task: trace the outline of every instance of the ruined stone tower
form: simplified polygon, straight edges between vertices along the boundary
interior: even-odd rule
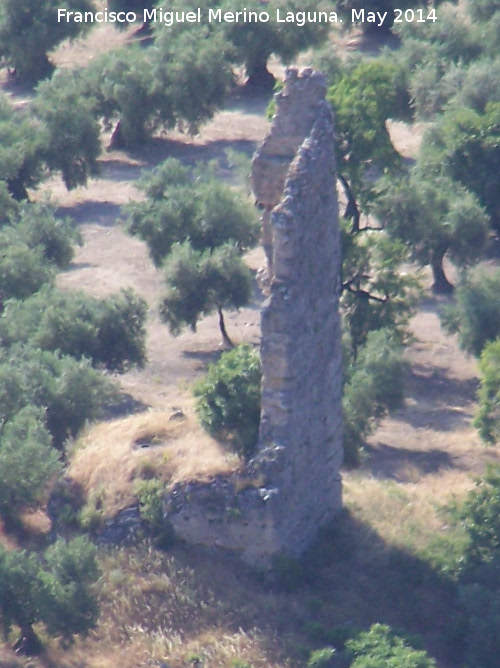
[[[219,546],[238,552],[244,560],[265,568],[276,554],[283,553],[298,556],[310,543],[319,529],[337,513],[341,505],[341,484],[339,471],[342,458],[341,429],[341,337],[338,304],[340,273],[340,251],[334,155],[334,127],[331,109],[325,100],[326,84],[323,76],[310,70],[289,69],[283,90],[276,96],[276,113],[270,132],[253,159],[252,178],[256,200],[264,206],[263,233],[268,261],[269,298],[262,312],[262,413],[258,453],[242,473],[222,476],[209,483],[193,483],[179,487],[171,493],[166,504],[166,515],[177,533],[190,542]]]

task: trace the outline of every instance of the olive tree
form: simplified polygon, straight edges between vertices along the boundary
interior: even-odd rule
[[[312,0],[270,0],[266,3],[262,3],[257,0],[251,0],[245,4],[246,11],[265,12],[269,13],[269,21],[225,22],[223,26],[224,35],[234,49],[233,54],[234,61],[244,64],[247,76],[247,84],[263,87],[272,87],[275,81],[274,76],[266,69],[269,58],[272,53],[286,63],[290,63],[302,51],[310,47],[317,46],[326,40],[329,30],[329,23],[307,21],[299,28],[296,23],[277,22],[277,9],[281,12],[282,19],[288,12],[328,10],[332,8]],[[219,4],[222,11],[234,12],[234,4],[229,0],[225,0]]]
[[[187,242],[174,246],[164,265],[166,291],[160,303],[160,316],[168,325],[170,330],[174,335],[179,333],[183,327],[188,326],[194,331],[200,318],[216,311],[219,317],[219,326],[223,343],[229,347],[233,347],[233,343],[228,334],[226,329],[223,311],[229,309],[238,309],[249,303],[252,292],[251,274],[236,248],[230,244],[219,246],[213,250],[197,251]]]
[[[477,262],[481,257],[488,235],[488,216],[474,195],[444,177],[438,178],[432,181],[421,176],[420,171],[414,171],[406,178],[392,182],[387,180],[375,204],[374,213],[391,236],[401,240],[408,245],[412,258],[422,266],[430,265],[433,273],[433,291],[440,293],[451,292],[454,288],[444,273],[443,262],[446,255],[460,269],[465,269]]]
[[[452,179],[475,194],[481,204],[489,215],[491,224],[496,230],[500,230],[500,190],[498,186],[498,174],[500,170],[500,152],[498,148],[500,139],[500,102],[491,102],[482,113],[466,107],[452,107],[440,116],[440,120],[430,128],[424,137],[420,162],[422,172],[436,176],[443,175]]]
[[[36,623],[42,623],[48,634],[69,641],[76,635],[86,635],[96,624],[98,616],[98,603],[93,587],[99,576],[95,547],[83,538],[77,538],[69,542],[58,541],[46,550],[42,557],[26,551],[8,551],[0,546],[0,620],[6,632],[14,625],[18,627],[21,635],[15,645],[16,651],[21,654],[32,655],[40,653],[43,644],[33,628]]]
[[[15,520],[20,511],[37,508],[41,501],[50,481],[61,470],[57,451],[52,447],[50,435],[44,424],[43,411],[27,405],[19,411],[12,419],[4,424],[0,431],[0,515],[7,523]]]
[[[62,6],[59,0],[4,0],[0,1],[0,54],[18,79],[33,83],[52,74],[53,66],[49,59],[49,55],[64,39],[77,37],[89,27],[91,23],[68,21],[58,21],[58,8]],[[92,11],[94,8],[91,0],[67,0],[64,4],[68,11]]]
[[[467,280],[457,289],[455,303],[444,310],[441,317],[442,323],[450,334],[458,334],[458,340],[460,347],[468,353],[479,357],[487,343],[497,339],[500,335],[500,272],[496,271],[491,275],[481,271]]]
[[[208,168],[200,166],[192,173],[176,159],[168,159],[140,182],[139,186],[146,196],[145,201],[135,202],[128,207],[128,232],[146,241],[151,258],[159,267],[171,251],[174,244],[189,241],[194,250],[214,249],[225,243],[231,243],[242,252],[255,246],[259,237],[259,227],[255,213],[249,202],[228,186],[215,179]]]

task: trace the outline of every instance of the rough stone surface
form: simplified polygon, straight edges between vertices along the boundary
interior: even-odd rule
[[[331,111],[324,98],[326,87],[324,76],[310,70],[288,70],[283,90],[276,96],[277,110],[270,133],[254,158],[252,175],[256,199],[268,209],[267,236],[270,264],[270,295],[262,313],[262,415],[258,454],[241,473],[217,478],[210,483],[180,484],[165,500],[165,515],[178,535],[193,543],[222,547],[237,552],[246,562],[266,568],[277,553],[299,556],[316,535],[318,530],[339,511],[341,504],[341,359],[338,302],[340,271],[340,251],[334,156],[334,125]]]
[[[261,219],[262,229],[262,242],[267,262],[267,269],[265,280],[269,281],[272,275],[273,247],[273,232],[270,218],[272,209],[281,201],[290,165],[296,156],[299,148],[310,133],[316,118],[318,107],[324,101],[326,90],[326,80],[322,75],[309,69],[303,70],[300,75],[295,67],[286,70],[283,90],[275,96],[275,112],[271,130],[257,151],[252,162],[252,188],[257,201],[263,210]]]

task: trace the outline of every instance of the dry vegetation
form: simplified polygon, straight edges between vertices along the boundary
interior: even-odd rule
[[[124,418],[94,425],[79,440],[67,472],[68,477],[99,500],[105,517],[111,517],[122,508],[132,505],[135,501],[134,484],[138,479],[161,478],[169,486],[181,480],[203,479],[235,468],[239,462],[237,457],[223,450],[222,446],[204,432],[194,417],[178,411],[173,413],[150,410]]]
[[[431,566],[439,565],[442,555],[456,550],[463,537],[449,526],[441,507],[470,488],[487,461],[500,460],[496,451],[484,449],[470,423],[475,406],[476,365],[441,331],[436,313],[440,303],[428,297],[412,322],[415,341],[409,352],[413,368],[406,407],[383,422],[367,448],[367,455],[360,470],[344,473],[346,512],[334,530],[323,537],[305,558],[306,573],[315,575],[303,580],[300,573],[277,591],[228,557],[178,546],[166,555],[146,545],[101,551],[101,623],[88,639],[62,650],[54,640],[47,640],[47,653],[38,659],[18,659],[6,648],[0,649],[0,664],[3,668],[138,668],[140,666],[169,666],[171,668],[201,664],[213,668],[248,666],[282,668],[303,664],[310,649],[326,644],[323,631],[339,625],[366,627],[373,622],[385,622],[424,635],[426,646],[440,661],[439,666],[452,668],[442,649],[453,630],[449,587]],[[229,109],[221,113],[195,138],[174,134],[156,139],[139,154],[103,153],[101,176],[87,187],[68,194],[56,180],[36,196],[45,197],[49,188],[62,210],[80,225],[86,245],[78,251],[70,271],[60,277],[60,285],[98,295],[131,286],[149,300],[148,365],[119,379],[132,404],[149,410],[91,427],[76,446],[68,474],[83,485],[87,492],[101,495],[107,513],[131,503],[134,479],[150,471],[172,482],[196,472],[207,476],[238,464],[196,426],[187,388],[209,362],[218,357],[219,336],[215,317],[204,319],[197,334],[187,332],[174,339],[154,313],[162,284],[142,244],[126,235],[120,224],[120,206],[138,195],[133,184],[143,168],[150,168],[171,154],[190,163],[217,157],[228,174],[223,150],[231,147],[249,155],[264,135],[267,125],[263,115],[267,99],[232,98]],[[92,32],[87,42],[64,46],[56,58],[67,67],[105,46],[121,43],[128,36],[109,29]],[[258,303],[228,318],[228,328],[237,340],[258,341]],[[393,129],[400,152],[411,157],[419,143],[420,130],[399,125]],[[262,258],[255,252],[249,260],[255,270]],[[186,416],[171,420],[172,412],[181,409]],[[286,584],[299,584],[293,593],[287,593]]]

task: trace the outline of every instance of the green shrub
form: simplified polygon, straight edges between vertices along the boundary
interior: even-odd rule
[[[316,650],[312,652],[307,664],[308,668],[327,668],[333,665],[332,661],[334,657],[335,653],[335,649],[326,647],[322,649]]]
[[[145,332],[146,302],[130,290],[124,290],[105,299],[97,299],[81,292],[73,293],[47,287],[22,302],[17,300],[7,303],[0,325],[0,338],[4,347],[17,342],[29,343],[33,347],[48,351],[55,351],[78,359],[89,358],[95,367],[103,367],[110,371],[123,373],[135,365],[142,366],[145,359]]]
[[[344,461],[347,465],[354,466],[359,464],[360,449],[380,418],[389,410],[392,410],[402,405],[404,398],[405,380],[408,366],[402,355],[402,349],[386,329],[372,331],[368,335],[366,344],[359,349],[357,358],[344,362],[343,413],[343,427]]]
[[[45,424],[51,435],[53,445],[62,449],[66,440],[75,436],[88,420],[94,419],[101,414],[103,409],[116,395],[116,388],[102,373],[92,368],[86,360],[78,361],[68,356],[61,356],[56,353],[16,345],[0,353],[0,423],[10,420],[25,406],[33,406],[43,409]]]
[[[19,411],[12,419],[2,426],[0,433],[0,516],[8,520],[14,519],[21,510],[36,508],[41,501],[50,481],[60,470],[58,454],[51,445],[51,438],[43,423],[43,412],[31,406],[27,406]]]
[[[163,507],[163,497],[165,493],[165,485],[163,481],[156,478],[137,481],[135,490],[138,502],[141,519],[146,528],[147,532],[151,535],[157,547],[164,549],[170,548],[174,539],[172,528],[164,518]]]
[[[70,642],[75,634],[85,635],[96,625],[98,614],[98,603],[92,587],[100,577],[96,556],[96,547],[80,536],[71,542],[58,541],[49,547],[43,556],[23,551],[8,551],[0,545],[0,623],[7,633],[14,624],[21,630],[22,650],[28,654],[39,653],[41,644],[32,625],[42,622],[50,636],[60,637]]]
[[[249,344],[243,344],[223,354],[218,362],[210,366],[206,375],[194,388],[194,394],[196,398],[196,410],[202,425],[213,436],[230,439],[233,449],[241,456],[247,459],[252,456],[257,443],[260,420],[260,388],[261,372],[259,355]]]
[[[259,225],[249,202],[237,194],[228,186],[217,181],[210,169],[200,164],[192,175],[178,160],[170,158],[160,165],[139,184],[146,196],[145,201],[132,203],[129,207],[129,232],[145,241],[154,263],[159,267],[171,252],[174,244],[188,240],[195,251],[212,250],[228,242],[242,250],[254,247],[259,237]]]
[[[492,274],[478,273],[475,278],[466,282],[457,289],[455,305],[444,310],[441,316],[442,323],[449,333],[457,333],[460,347],[468,353],[479,357],[486,344],[500,336],[500,270]]]
[[[368,632],[364,632],[346,643],[346,646],[354,658],[350,668],[432,668],[436,666],[435,661],[424,651],[415,650],[405,639],[395,634],[388,625],[374,624]]]
[[[62,270],[67,269],[74,255],[74,244],[82,244],[82,235],[70,220],[56,218],[50,208],[42,205],[29,203],[21,207],[17,215],[11,217],[11,225],[14,229],[30,248],[41,247],[45,260]]]
[[[494,444],[500,442],[500,337],[485,346],[481,355],[479,366],[480,374],[480,387],[478,395],[479,403],[479,407],[474,420],[474,425],[479,431],[481,438],[489,444]]]
[[[475,567],[482,564],[492,563],[500,554],[500,467],[490,467],[482,478],[476,482],[474,489],[469,492],[458,512],[458,516],[469,538],[469,543],[464,556],[464,561],[467,567]]]

